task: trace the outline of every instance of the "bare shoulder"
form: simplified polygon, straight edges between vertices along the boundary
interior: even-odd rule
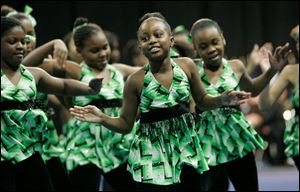
[[[194,61],[190,58],[186,57],[181,57],[177,58],[174,58],[173,60],[182,67],[182,68],[195,66],[195,65]]]
[[[37,82],[41,77],[46,77],[44,76],[49,75],[46,71],[39,67],[25,67],[34,77]]]
[[[143,85],[144,81],[145,72],[143,68],[140,68],[139,70],[131,74],[126,81],[127,87],[134,88],[138,90],[138,91],[141,90]]]
[[[282,71],[281,74],[282,76],[294,85],[296,85],[296,84],[299,80],[299,64],[292,64],[285,66]]]
[[[237,74],[243,74],[246,70],[245,65],[241,60],[237,59],[231,59],[233,60],[228,60],[228,62],[230,65],[233,71]]]
[[[178,58],[174,59],[174,60],[183,70],[190,79],[191,75],[191,74],[197,71],[196,69],[196,65],[194,61],[190,58],[186,57],[182,57]]]

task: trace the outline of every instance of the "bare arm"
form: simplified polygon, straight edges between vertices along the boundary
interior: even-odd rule
[[[142,68],[140,67],[131,66],[124,64],[119,63],[116,63],[112,64],[112,65],[121,72],[125,79],[127,79],[129,75],[130,75],[135,72],[136,72]]]
[[[290,51],[289,49],[288,51],[288,44],[283,45],[285,46],[278,46],[275,50],[274,54],[272,55],[271,53],[267,53],[269,58],[270,65],[271,67],[262,74],[253,80],[246,71],[244,64],[241,61],[237,60],[231,63],[234,69],[236,69],[236,72],[242,74],[241,76],[240,83],[240,87],[241,89],[252,93],[252,96],[257,96],[266,86],[274,75],[283,67],[287,60],[287,56]]]
[[[25,57],[22,63],[26,66],[37,66],[43,63],[43,59],[48,57],[49,54],[53,54],[53,58],[57,60],[57,61],[61,66],[66,60],[68,51],[63,41],[58,39],[56,39],[42,45],[31,52]]]
[[[288,65],[278,75],[272,84],[272,85],[267,86],[261,93],[259,97],[259,108],[263,111],[267,111],[280,96],[290,83],[295,86],[295,85],[297,81],[297,78],[299,82],[299,76],[298,78],[299,73],[299,65]]]
[[[71,79],[65,79],[53,77],[43,70],[39,68],[33,67],[28,67],[28,69],[34,76],[37,86],[38,91],[44,92],[49,94],[66,95],[70,96],[85,95],[89,95],[98,93],[100,91],[102,79],[94,79],[87,85],[79,81]]]
[[[83,121],[94,122],[98,122],[102,124],[109,129],[113,131],[125,134],[131,132],[136,117],[138,106],[137,82],[134,78],[134,76],[130,76],[128,80],[125,84],[124,91],[124,97],[122,105],[120,117],[111,117],[102,113],[97,107],[91,105],[83,107],[78,106],[74,106],[74,108],[70,108],[70,112],[78,119]]]
[[[208,95],[201,82],[199,74],[194,63],[191,59],[185,59],[185,62],[181,64],[181,66],[185,71],[190,81],[190,85],[193,98],[197,106],[203,111],[209,110],[217,108],[224,106],[234,106],[238,105],[242,103],[244,99],[250,97],[250,94],[243,92],[229,91],[225,92],[221,95],[216,97]]]

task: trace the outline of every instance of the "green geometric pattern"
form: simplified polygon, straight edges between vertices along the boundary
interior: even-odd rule
[[[160,185],[169,185],[180,182],[180,176],[182,167],[185,163],[196,168],[199,173],[208,170],[208,166],[203,155],[199,140],[195,131],[195,123],[193,117],[190,112],[176,117],[160,121],[147,123],[136,123],[137,131],[131,147],[128,162],[128,169],[133,176],[133,179],[138,182]],[[144,85],[141,97],[140,108],[142,112],[148,112],[154,109],[170,107],[179,104],[189,102],[190,94],[190,88],[187,77],[183,70],[172,60],[171,62],[173,69],[173,82],[169,91],[157,82],[151,72],[149,66],[145,66],[145,72]]]
[[[67,131],[66,150],[62,157],[63,161],[66,161],[66,165],[69,172],[78,166],[93,163],[105,172],[108,172],[116,168],[127,161],[130,145],[134,134],[134,130],[130,133],[125,135],[111,131],[98,123],[91,123],[80,121],[74,118],[72,118],[68,123],[66,127]],[[122,99],[124,82],[122,74],[110,65],[106,65],[111,75],[111,80],[107,83],[102,85],[101,91],[97,95],[83,96],[78,96],[73,99],[73,104],[83,106],[96,99],[101,100]],[[95,77],[93,70],[83,63],[81,75],[81,81],[88,84],[91,79]],[[101,108],[102,112],[110,116],[115,117],[119,116],[120,112],[120,107],[113,107],[111,108]]]
[[[42,145],[41,154],[44,161],[47,161],[54,157],[60,157],[64,151],[64,147],[61,142],[65,136],[61,135],[59,137],[53,121],[50,115],[50,113],[49,111],[45,111],[46,114],[48,119],[47,124],[47,132],[44,132],[44,134],[43,138],[45,138]],[[44,106],[48,106],[48,101],[47,94],[39,92],[37,92],[37,95],[36,100],[40,101],[38,102],[43,102]]]
[[[184,102],[189,103],[190,95],[190,89],[189,82],[183,70],[171,59],[171,63],[173,68],[173,80],[169,90],[160,84],[155,78],[151,72],[149,64],[145,66],[144,89],[142,90],[141,97],[140,109],[142,113],[148,112],[153,109],[166,108],[174,106],[179,103],[183,103]]]
[[[40,151],[41,147],[41,141],[43,141],[44,132],[47,132],[46,127],[47,117],[43,111],[39,109],[34,109],[30,108],[26,110],[1,110],[1,161],[10,161],[15,164],[24,160],[28,158],[36,151]],[[17,85],[12,84],[10,80],[6,77],[3,71],[1,69],[1,102],[6,100],[13,101],[24,102],[30,100],[34,100],[36,97],[36,86],[34,78],[30,72],[22,65],[20,65],[21,78]]]
[[[295,114],[295,116],[290,119],[291,120],[286,121],[286,128],[284,134],[284,142],[286,146],[285,150],[285,154],[289,157],[293,157],[294,156],[299,155],[299,114]],[[299,111],[299,81],[296,86],[295,92],[294,92],[292,100],[293,107],[298,109]]]
[[[240,158],[257,148],[264,149],[264,141],[257,133],[246,119],[244,115],[240,110],[233,108],[225,107],[203,112],[196,117],[196,128],[200,142],[209,166],[213,166],[231,161],[237,158]],[[233,71],[229,65],[227,60],[224,58],[222,62],[223,66],[223,73],[215,85],[211,84],[205,73],[202,60],[197,60],[197,67],[203,84],[208,94],[215,96],[219,96],[223,92],[227,90],[240,90],[238,83],[238,80]]]

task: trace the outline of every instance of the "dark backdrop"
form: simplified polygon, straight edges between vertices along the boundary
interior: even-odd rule
[[[124,46],[127,40],[136,36],[138,19],[146,12],[160,11],[165,16],[172,27],[183,24],[189,29],[193,22],[202,17],[208,17],[217,21],[223,30],[227,43],[226,55],[231,56],[240,56],[250,52],[254,43],[262,44],[263,42],[270,41],[276,45],[282,44],[286,41],[291,41],[289,34],[291,28],[299,23],[299,1],[245,1],[241,2],[219,1],[160,1],[61,1],[18,1],[2,1],[1,4],[11,5],[19,11],[23,10],[25,4],[29,5],[34,9],[32,14],[36,19],[38,23],[36,28],[38,40],[38,45],[54,38],[62,38],[66,33],[72,29],[73,23],[76,17],[83,16],[89,18],[89,20],[98,24],[104,29],[110,30],[114,32],[119,36],[121,47]]]

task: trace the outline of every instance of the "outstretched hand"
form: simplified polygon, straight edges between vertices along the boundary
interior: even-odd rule
[[[92,90],[94,94],[95,92],[95,94],[100,92],[102,85],[103,78],[94,78],[89,82],[89,86]]]
[[[69,109],[71,114],[72,115],[79,120],[83,121],[92,122],[100,122],[102,120],[101,117],[102,113],[101,110],[96,107],[91,105],[88,105],[83,107],[79,106],[75,106]]]
[[[278,46],[275,50],[273,54],[270,52],[268,52],[269,60],[272,69],[274,69],[276,71],[281,71],[287,63],[287,60],[288,56],[291,52],[291,50],[289,48],[289,43],[287,43],[283,46]]]
[[[242,91],[234,91],[230,90],[232,91],[227,91],[223,92],[221,96],[221,100],[222,106],[238,106],[246,101],[247,98],[248,100],[251,96],[251,93],[246,92]]]

